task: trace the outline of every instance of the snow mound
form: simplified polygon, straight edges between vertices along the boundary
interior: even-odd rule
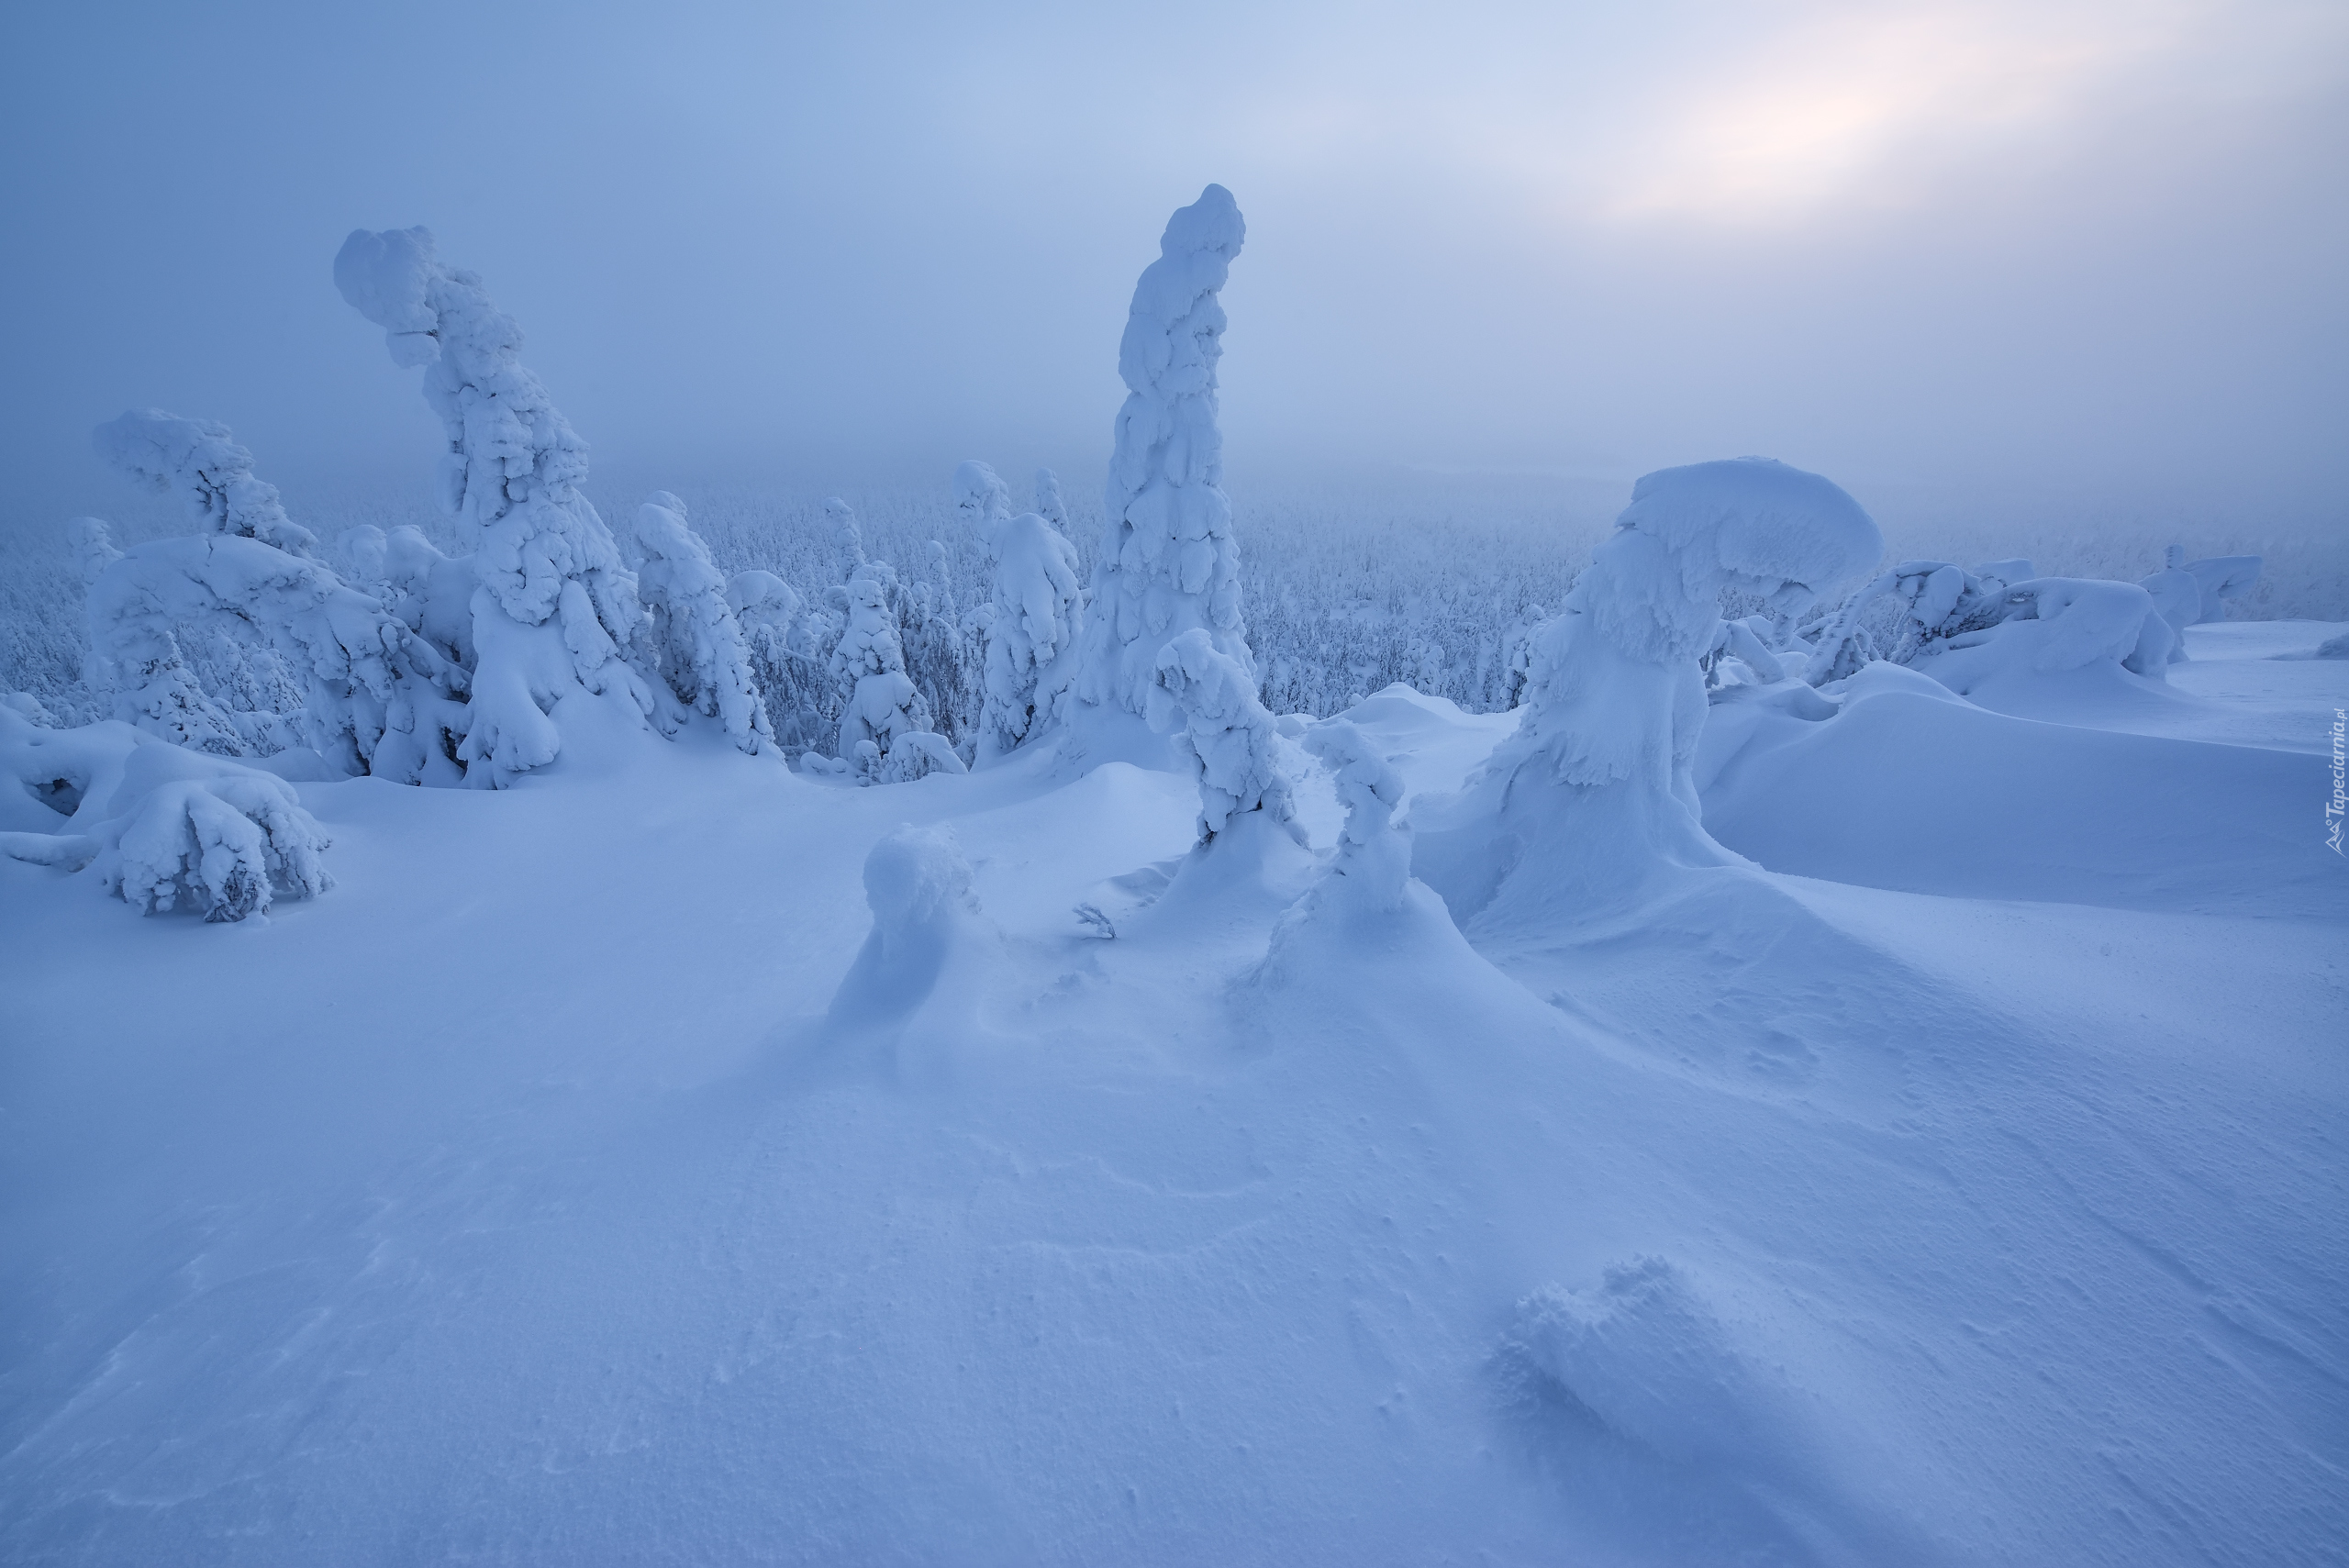
[[[1706,737],[1704,825],[1722,843],[1775,871],[1870,886],[1973,898],[2056,900],[2119,907],[2336,917],[2349,909],[2349,886],[2303,818],[2328,786],[2323,757],[2025,720],[1974,706],[1919,673],[1879,662],[1846,684],[1839,710],[1819,721],[1779,711],[1718,719]]]

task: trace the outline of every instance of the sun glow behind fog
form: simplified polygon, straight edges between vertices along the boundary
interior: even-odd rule
[[[2178,101],[2258,91],[2301,60],[2323,59],[2341,43],[2343,15],[2327,7],[2257,5],[2240,0],[2035,5],[1962,3],[1806,8],[1738,46],[1630,80],[1588,110],[1536,111],[1537,126],[1483,111],[1489,160],[1548,186],[1542,206],[1557,218],[1608,224],[1668,219],[1735,227],[1794,227],[1840,208],[1898,209],[1919,206],[1942,172],[2045,158],[2094,128],[2100,110],[2143,94]]]

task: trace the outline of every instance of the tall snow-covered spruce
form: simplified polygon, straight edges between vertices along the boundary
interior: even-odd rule
[[[461,750],[468,784],[496,788],[554,761],[573,733],[643,731],[656,708],[651,688],[625,655],[642,620],[635,577],[624,564],[610,532],[579,487],[587,473],[586,448],[518,357],[522,333],[489,301],[477,274],[442,264],[429,229],[352,232],[334,261],[335,283],[348,303],[384,330],[395,365],[425,367],[425,398],[442,420],[449,442],[438,473],[438,500],[446,513],[476,528],[473,634],[476,651],[469,730]]]
[[[1218,296],[1244,239],[1245,224],[1229,191],[1210,183],[1197,202],[1175,212],[1163,233],[1160,256],[1140,275],[1120,346],[1119,372],[1130,391],[1117,419],[1105,504],[1105,533],[1091,584],[1070,727],[1071,754],[1080,760],[1108,760],[1130,748],[1146,714],[1162,649],[1186,633],[1198,630],[1215,651],[1253,675],[1253,662],[1245,638],[1230,505],[1221,490],[1217,369],[1226,318]]]

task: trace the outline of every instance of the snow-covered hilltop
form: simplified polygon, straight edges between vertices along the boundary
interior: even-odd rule
[[[1219,185],[1170,221],[1127,323],[1102,544],[1087,582],[1057,478],[1040,473],[1030,511],[985,462],[953,467],[928,541],[831,500],[787,575],[713,550],[698,504],[656,490],[617,536],[585,497],[585,448],[519,359],[520,333],[418,228],[351,235],[334,277],[444,420],[438,495],[454,534],[295,520],[225,426],[145,410],[99,428],[106,465],[181,500],[194,533],[117,543],[99,518],[69,525],[87,619],[79,710],[0,694],[0,1557],[29,1562],[518,1562],[2271,1563],[2324,1561],[2349,1531],[2349,1222],[2343,1148],[2342,625],[2220,618],[2259,562],[2176,555],[2140,583],[2039,573],[2029,562],[1887,561],[1876,520],[1831,479],[1756,457],[1649,473],[1561,596],[1491,606],[1475,712],[1402,682],[1308,712],[1281,698],[1311,683],[1251,654],[1216,420],[1222,285],[1244,228]]]

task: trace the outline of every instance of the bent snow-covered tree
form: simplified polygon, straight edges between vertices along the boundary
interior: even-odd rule
[[[639,573],[640,595],[648,614],[651,662],[679,703],[718,719],[738,749],[753,755],[774,743],[743,634],[729,603],[727,580],[716,570],[704,541],[687,526],[685,502],[666,491],[655,493],[638,511],[634,538],[644,560]]]
[[[1091,600],[1082,638],[1074,724],[1092,728],[1101,717],[1146,714],[1161,651],[1176,639],[1197,630],[1214,650],[1253,675],[1245,635],[1230,506],[1221,491],[1217,369],[1226,319],[1218,296],[1244,239],[1244,223],[1229,191],[1211,183],[1196,203],[1175,212],[1163,233],[1161,256],[1140,275],[1120,347],[1119,371],[1129,391],[1117,420],[1105,505],[1105,533],[1090,586]]]
[[[1252,676],[1240,662],[1217,649],[1206,630],[1195,628],[1166,643],[1159,652],[1148,697],[1148,721],[1155,731],[1174,734],[1177,747],[1191,762],[1200,790],[1199,840],[1209,843],[1242,815],[1262,810],[1265,818],[1302,842],[1295,822],[1290,783],[1276,759],[1276,720],[1258,699]]]
[[[276,487],[254,477],[252,453],[233,441],[230,429],[218,422],[189,419],[152,408],[128,412],[95,430],[95,445],[106,464],[134,482],[161,493],[176,494],[203,531],[254,539],[299,557],[313,555],[316,536],[287,518]]]
[[[495,788],[553,761],[563,747],[564,714],[573,704],[601,705],[619,725],[641,729],[656,709],[651,686],[626,657],[642,617],[635,582],[602,519],[579,488],[587,472],[586,449],[518,358],[522,333],[489,299],[476,273],[451,269],[438,260],[431,233],[420,228],[384,232],[354,231],[335,260],[335,283],[348,303],[384,330],[395,364],[425,367],[424,393],[448,435],[436,488],[443,510],[476,530],[473,631],[475,649],[471,725],[461,752],[468,784]]]
[[[1523,722],[1457,797],[1422,813],[1415,864],[1464,922],[1480,909],[1507,906],[1526,930],[1633,896],[1660,871],[1738,863],[1702,827],[1691,765],[1708,704],[1698,659],[1716,645],[1720,601],[1726,591],[1789,613],[1847,581],[1875,562],[1882,547],[1877,527],[1849,495],[1829,481],[1769,460],[1748,458],[1661,471],[1640,480],[1612,537],[1598,547],[1559,615],[1536,631]]]

